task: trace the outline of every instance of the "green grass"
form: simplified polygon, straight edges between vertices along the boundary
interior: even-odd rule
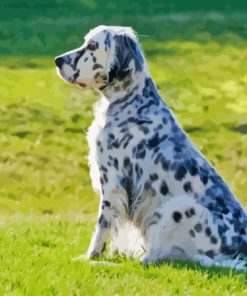
[[[13,295],[104,295],[212,295],[247,295],[246,275],[228,270],[210,269],[210,270],[189,264],[184,264],[172,262],[158,267],[153,266],[145,268],[136,261],[121,259],[110,260],[115,266],[99,265],[92,265],[87,262],[73,262],[71,258],[86,251],[92,229],[92,224],[84,221],[70,221],[48,218],[34,220],[17,216],[1,224],[0,233],[1,237],[0,244],[0,256],[1,260],[0,277],[0,294]]]
[[[119,264],[110,267],[102,265],[94,266],[87,262],[72,262],[71,258],[85,252],[89,243],[98,206],[98,199],[92,190],[88,172],[87,157],[86,131],[93,119],[92,106],[99,94],[91,90],[83,91],[65,83],[56,75],[54,67],[54,56],[79,45],[85,32],[91,27],[100,23],[132,25],[140,34],[149,35],[140,37],[152,74],[161,94],[198,147],[214,165],[230,186],[241,202],[246,206],[247,166],[247,102],[247,79],[246,68],[247,54],[246,13],[212,13],[205,15],[201,12],[166,15],[161,8],[155,16],[154,10],[160,5],[154,5],[146,15],[146,6],[137,2],[135,9],[141,13],[136,15],[121,7],[119,15],[115,14],[116,9],[112,6],[111,11],[98,17],[102,7],[95,2],[89,1],[87,7],[78,0],[72,0],[86,13],[80,18],[80,10],[68,2],[60,0],[60,7],[55,2],[37,1],[37,7],[29,1],[22,1],[23,18],[15,11],[15,19],[10,19],[10,9],[19,5],[17,0],[7,1],[5,13],[1,10],[0,28],[2,41],[0,47],[0,156],[0,294],[13,295],[150,295],[247,295],[246,274],[227,270],[203,268],[189,264],[171,263],[156,267],[145,268],[136,261],[117,258],[112,261]],[[39,5],[50,7],[50,11],[42,10]],[[66,17],[66,7],[71,9],[71,15]]]

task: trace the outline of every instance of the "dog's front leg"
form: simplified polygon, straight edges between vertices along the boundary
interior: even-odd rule
[[[87,258],[92,258],[99,257],[103,252],[105,248],[106,242],[109,237],[112,227],[112,218],[110,214],[106,215],[105,211],[101,210],[99,214],[95,228],[95,231],[92,237],[90,245],[87,254]]]
[[[112,233],[117,230],[120,224],[126,222],[128,216],[126,194],[124,190],[115,188],[107,190],[107,188],[104,188],[104,194],[101,200],[97,222],[95,227],[95,231],[92,237],[90,245],[87,254],[87,258],[92,258],[99,257],[103,252],[105,248],[107,239],[109,239]]]

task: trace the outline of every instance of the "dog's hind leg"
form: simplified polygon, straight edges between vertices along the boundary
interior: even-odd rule
[[[172,199],[164,204],[158,211],[160,218],[156,223],[149,223],[145,231],[146,235],[147,251],[142,260],[143,264],[148,264],[152,262],[157,262],[168,259],[196,260],[196,255],[205,255],[210,259],[218,252],[220,245],[220,240],[218,235],[217,228],[214,224],[210,213],[207,209],[197,203],[191,198],[187,196],[180,196]]]

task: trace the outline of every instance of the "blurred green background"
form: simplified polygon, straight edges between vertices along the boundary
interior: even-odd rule
[[[81,45],[84,36],[91,28],[100,24],[132,26],[137,32],[151,70],[152,75],[163,97],[176,114],[185,129],[201,150],[216,167],[242,202],[247,203],[246,189],[247,123],[247,1],[178,1],[127,1],[33,0],[2,0],[0,4],[0,204],[0,211],[8,215],[20,212],[26,214],[56,214],[73,216],[96,213],[98,201],[92,190],[88,174],[86,132],[92,120],[92,106],[98,96],[93,90],[82,91],[65,83],[55,75],[54,56]]]
[[[247,275],[214,268],[207,269],[191,264],[167,264],[160,267],[143,268],[137,261],[114,259],[119,265],[92,266],[89,262],[75,263],[70,258],[85,253],[91,237],[99,200],[92,191],[88,170],[86,132],[93,118],[92,106],[99,96],[94,90],[83,91],[63,82],[55,73],[54,56],[81,45],[84,36],[91,28],[100,24],[132,26],[137,32],[142,45],[153,77],[163,98],[174,112],[185,129],[196,144],[222,175],[240,200],[247,206],[247,71],[247,2],[238,0],[197,1],[193,0],[153,1],[51,0],[0,0],[0,261],[0,295],[183,295],[247,295]]]

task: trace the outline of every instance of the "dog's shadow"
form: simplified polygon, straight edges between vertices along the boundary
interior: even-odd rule
[[[232,278],[235,276],[244,275],[243,280],[245,285],[247,285],[247,271],[234,269],[235,268],[213,266],[209,267],[204,266],[199,263],[194,263],[190,261],[169,260],[163,261],[157,263],[153,263],[146,265],[143,264],[136,259],[129,258],[122,256],[116,256],[111,258],[107,257],[101,257],[97,259],[89,261],[91,265],[97,266],[114,267],[119,267],[124,268],[125,264],[132,264],[139,268],[141,267],[145,271],[149,271],[153,268],[157,269],[161,269],[165,267],[170,267],[178,270],[185,271],[192,271],[199,272],[207,276],[207,279],[227,277]]]

